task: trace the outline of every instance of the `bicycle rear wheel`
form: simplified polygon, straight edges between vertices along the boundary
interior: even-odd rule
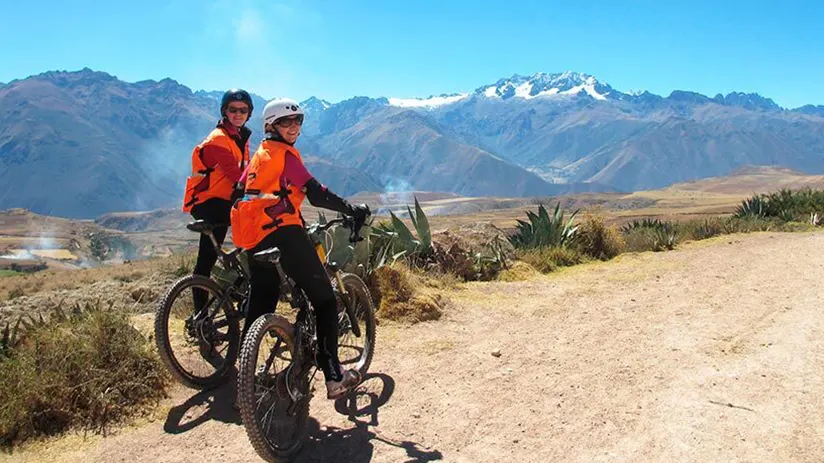
[[[161,300],[156,311],[154,323],[155,343],[162,361],[177,380],[188,387],[196,389],[203,389],[217,386],[225,382],[237,358],[240,342],[239,325],[231,301],[222,298],[222,289],[211,279],[198,275],[190,275],[177,280]],[[203,304],[202,310],[195,314],[195,297],[199,297]]]

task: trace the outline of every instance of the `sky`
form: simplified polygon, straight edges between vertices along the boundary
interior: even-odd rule
[[[301,100],[313,95],[334,102],[357,96],[415,97],[466,92],[516,74],[573,71],[589,74],[621,91],[644,90],[665,96],[674,90],[690,90],[712,96],[733,91],[756,92],[787,108],[824,102],[824,1],[688,1],[516,1],[511,2],[422,0],[371,1],[145,0],[130,2],[75,0],[0,0],[0,83],[52,70],[78,70],[85,67],[110,73],[128,82],[169,77],[193,89],[220,90],[240,86],[268,98],[285,96]]]

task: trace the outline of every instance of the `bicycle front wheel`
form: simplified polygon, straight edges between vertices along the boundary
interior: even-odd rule
[[[376,337],[376,323],[374,306],[371,295],[366,285],[361,278],[354,274],[344,273],[340,276],[347,293],[348,309],[340,312],[338,327],[339,347],[338,352],[341,364],[345,368],[354,368],[360,373],[361,379],[365,377],[373,359]]]
[[[284,318],[273,314],[268,314],[260,317],[252,324],[246,335],[241,349],[238,372],[238,393],[237,400],[243,424],[251,444],[260,457],[271,462],[286,462],[296,455],[305,443],[311,395],[309,384],[309,364],[304,363],[297,351],[294,326]]]

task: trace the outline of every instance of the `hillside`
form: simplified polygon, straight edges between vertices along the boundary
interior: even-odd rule
[[[219,96],[204,92],[193,93],[190,89],[171,79],[127,83],[105,73],[85,69],[77,72],[50,72],[11,82],[0,89],[0,209],[16,207],[29,209],[39,214],[88,219],[110,212],[139,211],[179,206],[182,199],[182,186],[189,171],[192,148],[212,129],[219,118]],[[254,96],[259,107],[248,124],[254,130],[250,146],[255,149],[261,137],[260,116],[264,99]],[[334,166],[325,165],[324,170],[330,178],[344,177],[346,171],[336,172]],[[354,191],[344,190],[342,195],[361,191],[353,186]]]
[[[624,93],[588,74],[568,72],[554,74],[514,75],[465,93],[421,98],[356,97],[333,103],[312,97],[301,103],[308,115],[298,146],[320,178],[343,196],[361,192],[432,191],[475,197],[527,197],[589,192],[628,192],[663,188],[672,184],[728,175],[743,166],[781,166],[809,174],[824,174],[824,118],[819,107],[782,108],[763,95],[736,92],[710,97],[687,91],[675,91],[666,97],[645,93]],[[219,91],[194,91],[171,79],[125,82],[104,72],[86,69],[74,72],[53,71],[10,82],[0,88],[0,208],[22,207],[40,214],[89,219],[111,212],[142,211],[179,207],[182,184],[188,171],[191,149],[216,123]],[[260,107],[250,121],[253,148],[261,137]],[[50,189],[32,180],[42,177],[48,171]],[[255,94],[257,107],[266,101]]]
[[[554,196],[521,197],[463,196],[452,193],[418,191],[385,193],[361,192],[350,197],[351,202],[368,204],[376,214],[376,220],[386,220],[390,210],[404,219],[416,196],[435,230],[487,221],[504,229],[512,229],[518,219],[523,219],[528,211],[534,211],[539,204],[553,205],[560,201],[566,210],[600,210],[609,222],[622,223],[639,217],[661,217],[678,220],[732,213],[742,200],[754,194],[767,193],[783,188],[824,188],[824,177],[804,174],[781,168],[741,168],[730,176],[708,178],[699,181],[675,184],[663,189],[638,191],[633,193],[583,193]],[[0,256],[19,250],[34,251],[57,248],[77,253],[84,264],[96,264],[90,257],[90,233],[99,233],[99,237],[123,237],[135,248],[132,258],[169,255],[195,246],[198,236],[184,228],[192,217],[173,208],[141,212],[116,212],[102,215],[90,221],[77,221],[37,215],[25,210],[0,211]],[[306,203],[303,214],[309,222],[317,220],[319,210]],[[308,162],[323,179],[325,160],[312,161]],[[355,170],[352,177],[368,184],[369,177],[359,176]],[[116,252],[111,257],[117,259],[124,257]]]
[[[312,402],[310,425],[313,441],[299,461],[359,462],[511,460],[529,462],[562,461],[818,461],[824,455],[822,381],[824,346],[819,340],[824,324],[819,308],[822,295],[816,288],[824,276],[816,251],[824,245],[824,235],[819,233],[735,235],[685,246],[676,252],[628,255],[611,262],[587,265],[524,282],[467,284],[449,295],[454,301],[442,320],[409,326],[381,322],[373,371],[351,401],[329,402],[318,396]],[[193,458],[243,462],[257,459],[230,404],[233,391],[231,386],[204,394],[178,388],[151,420],[104,437],[70,437],[31,447],[0,460],[20,462],[48,460],[57,463],[81,461],[190,462]],[[764,278],[779,272],[784,278]]]

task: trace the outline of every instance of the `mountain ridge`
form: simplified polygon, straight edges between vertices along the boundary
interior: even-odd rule
[[[791,111],[756,93],[732,92],[711,97],[687,90],[674,90],[666,98],[646,91],[624,93],[586,73],[563,72],[513,75],[464,93],[446,93],[421,99],[356,96],[334,103],[315,97],[303,100],[307,117],[297,146],[306,157],[315,159],[321,180],[345,195],[371,189],[417,189],[471,195],[550,195],[581,191],[632,191],[729,173],[744,164],[777,165],[819,174],[824,167],[824,106],[806,105]],[[171,78],[125,82],[105,72],[85,68],[79,71],[51,71],[12,81],[0,87],[0,207],[25,207],[41,213],[88,217],[110,212],[172,207],[178,203],[192,148],[216,124],[220,91],[193,90]],[[253,94],[256,108],[248,124],[253,130],[252,149],[260,140],[263,97]],[[63,193],[56,196],[33,181],[45,172],[53,172],[51,184]]]

